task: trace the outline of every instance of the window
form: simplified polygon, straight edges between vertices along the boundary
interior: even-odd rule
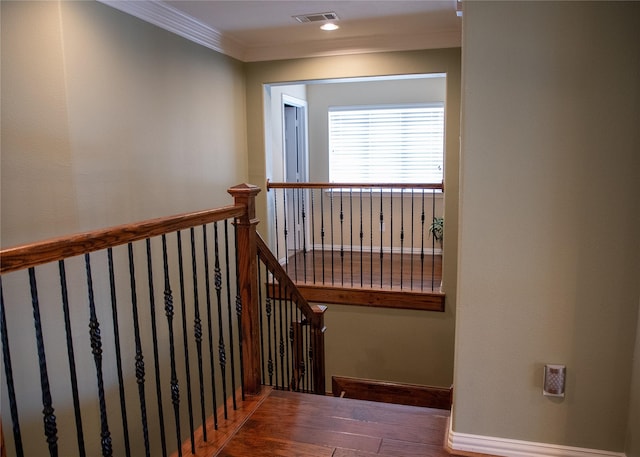
[[[329,108],[329,177],[331,182],[375,183],[441,183],[443,179],[444,109],[442,103],[425,105],[410,105],[387,107],[349,107]]]

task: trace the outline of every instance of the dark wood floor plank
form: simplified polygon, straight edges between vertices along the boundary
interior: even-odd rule
[[[393,440],[384,439],[379,452],[380,456],[396,457],[400,456],[405,457],[450,457],[450,455],[444,448],[442,444],[438,445],[429,445]]]
[[[251,436],[241,431],[218,455],[220,457],[290,457],[294,456],[299,457],[333,457],[335,448],[326,446],[272,439],[261,436]]]
[[[444,438],[449,412],[418,407],[280,391],[272,391],[224,448],[220,456],[250,456],[261,457],[272,456],[291,457],[295,456],[342,457],[405,456],[442,457],[450,455],[443,450]]]

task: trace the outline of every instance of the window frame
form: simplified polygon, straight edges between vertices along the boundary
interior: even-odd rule
[[[328,130],[328,172],[329,182],[353,182],[357,183],[362,182],[363,185],[375,182],[370,180],[366,181],[362,181],[362,177],[357,175],[350,179],[335,179],[335,171],[334,171],[336,156],[334,153],[333,124],[332,114],[348,111],[359,111],[368,112],[390,110],[407,110],[425,108],[430,109],[437,108],[439,111],[438,116],[443,121],[439,125],[443,134],[437,140],[441,146],[440,150],[434,154],[432,150],[425,153],[431,158],[435,155],[439,155],[440,162],[436,165],[439,169],[439,179],[410,180],[399,178],[390,180],[374,181],[384,183],[431,183],[440,184],[444,179],[444,175],[446,124],[446,105],[444,101],[436,101],[438,102],[415,103],[377,104],[329,106],[327,114]],[[404,150],[395,154],[396,158],[401,156]],[[407,164],[403,162],[404,167],[411,167],[411,162]],[[393,158],[390,154],[389,161]]]

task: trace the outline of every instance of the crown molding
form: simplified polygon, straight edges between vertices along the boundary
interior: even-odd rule
[[[161,1],[151,0],[124,1],[119,0],[97,0],[101,3],[155,25],[201,45],[242,61],[244,57],[244,48],[241,44],[211,27],[204,24]]]
[[[350,38],[301,42],[281,43],[249,47],[225,34],[203,23],[160,0],[138,0],[134,1],[112,0],[97,0],[101,3],[169,31],[201,45],[244,62],[251,62],[366,53],[461,47],[461,34],[459,30],[437,30],[420,34],[402,35],[382,35],[370,37],[354,37]]]

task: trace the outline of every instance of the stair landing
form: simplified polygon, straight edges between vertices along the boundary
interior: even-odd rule
[[[222,456],[255,457],[277,456],[342,457],[401,456],[450,457],[449,453],[444,450],[444,438],[450,411],[359,400],[297,393],[273,390],[216,455]]]

